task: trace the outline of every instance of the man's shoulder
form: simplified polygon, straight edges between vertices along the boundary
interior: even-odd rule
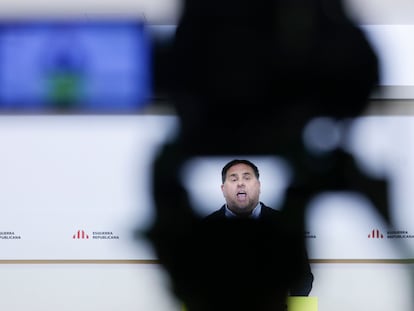
[[[277,222],[278,224],[283,223],[284,213],[281,211],[268,206],[261,203],[262,204],[261,209],[261,211],[259,219],[263,221],[268,221]]]
[[[204,219],[206,221],[214,220],[217,219],[221,219],[225,218],[225,208],[224,204],[221,208],[207,215]]]
[[[262,217],[271,216],[280,216],[281,214],[281,212],[280,211],[275,209],[268,206],[263,203],[261,203],[261,215]]]

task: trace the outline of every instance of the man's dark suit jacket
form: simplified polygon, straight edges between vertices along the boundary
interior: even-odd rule
[[[250,227],[256,233],[260,234],[259,241],[260,246],[251,248],[257,253],[257,260],[263,258],[264,262],[253,262],[252,265],[266,265],[267,259],[275,257],[274,265],[269,264],[269,269],[273,268],[284,273],[291,271],[288,288],[289,296],[308,296],[312,288],[314,278],[310,266],[304,240],[304,231],[297,230],[298,226],[291,226],[291,220],[288,220],[283,212],[269,207],[261,202],[261,212],[258,219],[247,219],[247,221],[254,221],[250,224],[259,225]],[[225,213],[225,204],[219,210],[215,211],[203,219],[208,223],[217,223],[228,220],[230,223],[237,221],[237,217],[226,218]],[[243,246],[243,239],[246,239],[246,247],[249,247],[249,234],[245,234],[241,239],[238,244]],[[282,264],[286,267],[275,267]],[[244,222],[245,218],[240,218]]]

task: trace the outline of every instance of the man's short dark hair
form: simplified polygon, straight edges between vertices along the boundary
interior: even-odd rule
[[[256,165],[250,161],[249,160],[241,159],[234,159],[226,164],[223,168],[222,171],[222,181],[224,184],[226,177],[227,171],[233,166],[239,164],[244,164],[249,166],[252,168],[257,179],[259,179],[259,171]]]

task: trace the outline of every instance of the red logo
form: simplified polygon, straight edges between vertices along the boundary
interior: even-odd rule
[[[368,233],[368,238],[379,239],[383,239],[384,237],[382,233],[377,229],[373,229],[371,233],[369,235]]]
[[[78,230],[77,233],[76,232],[73,236],[73,239],[89,239],[89,235],[84,232],[86,231],[82,230]]]

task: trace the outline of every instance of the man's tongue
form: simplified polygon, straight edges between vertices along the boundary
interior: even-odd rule
[[[246,193],[237,193],[237,198],[238,200],[242,200],[242,201],[246,200],[247,196]]]

